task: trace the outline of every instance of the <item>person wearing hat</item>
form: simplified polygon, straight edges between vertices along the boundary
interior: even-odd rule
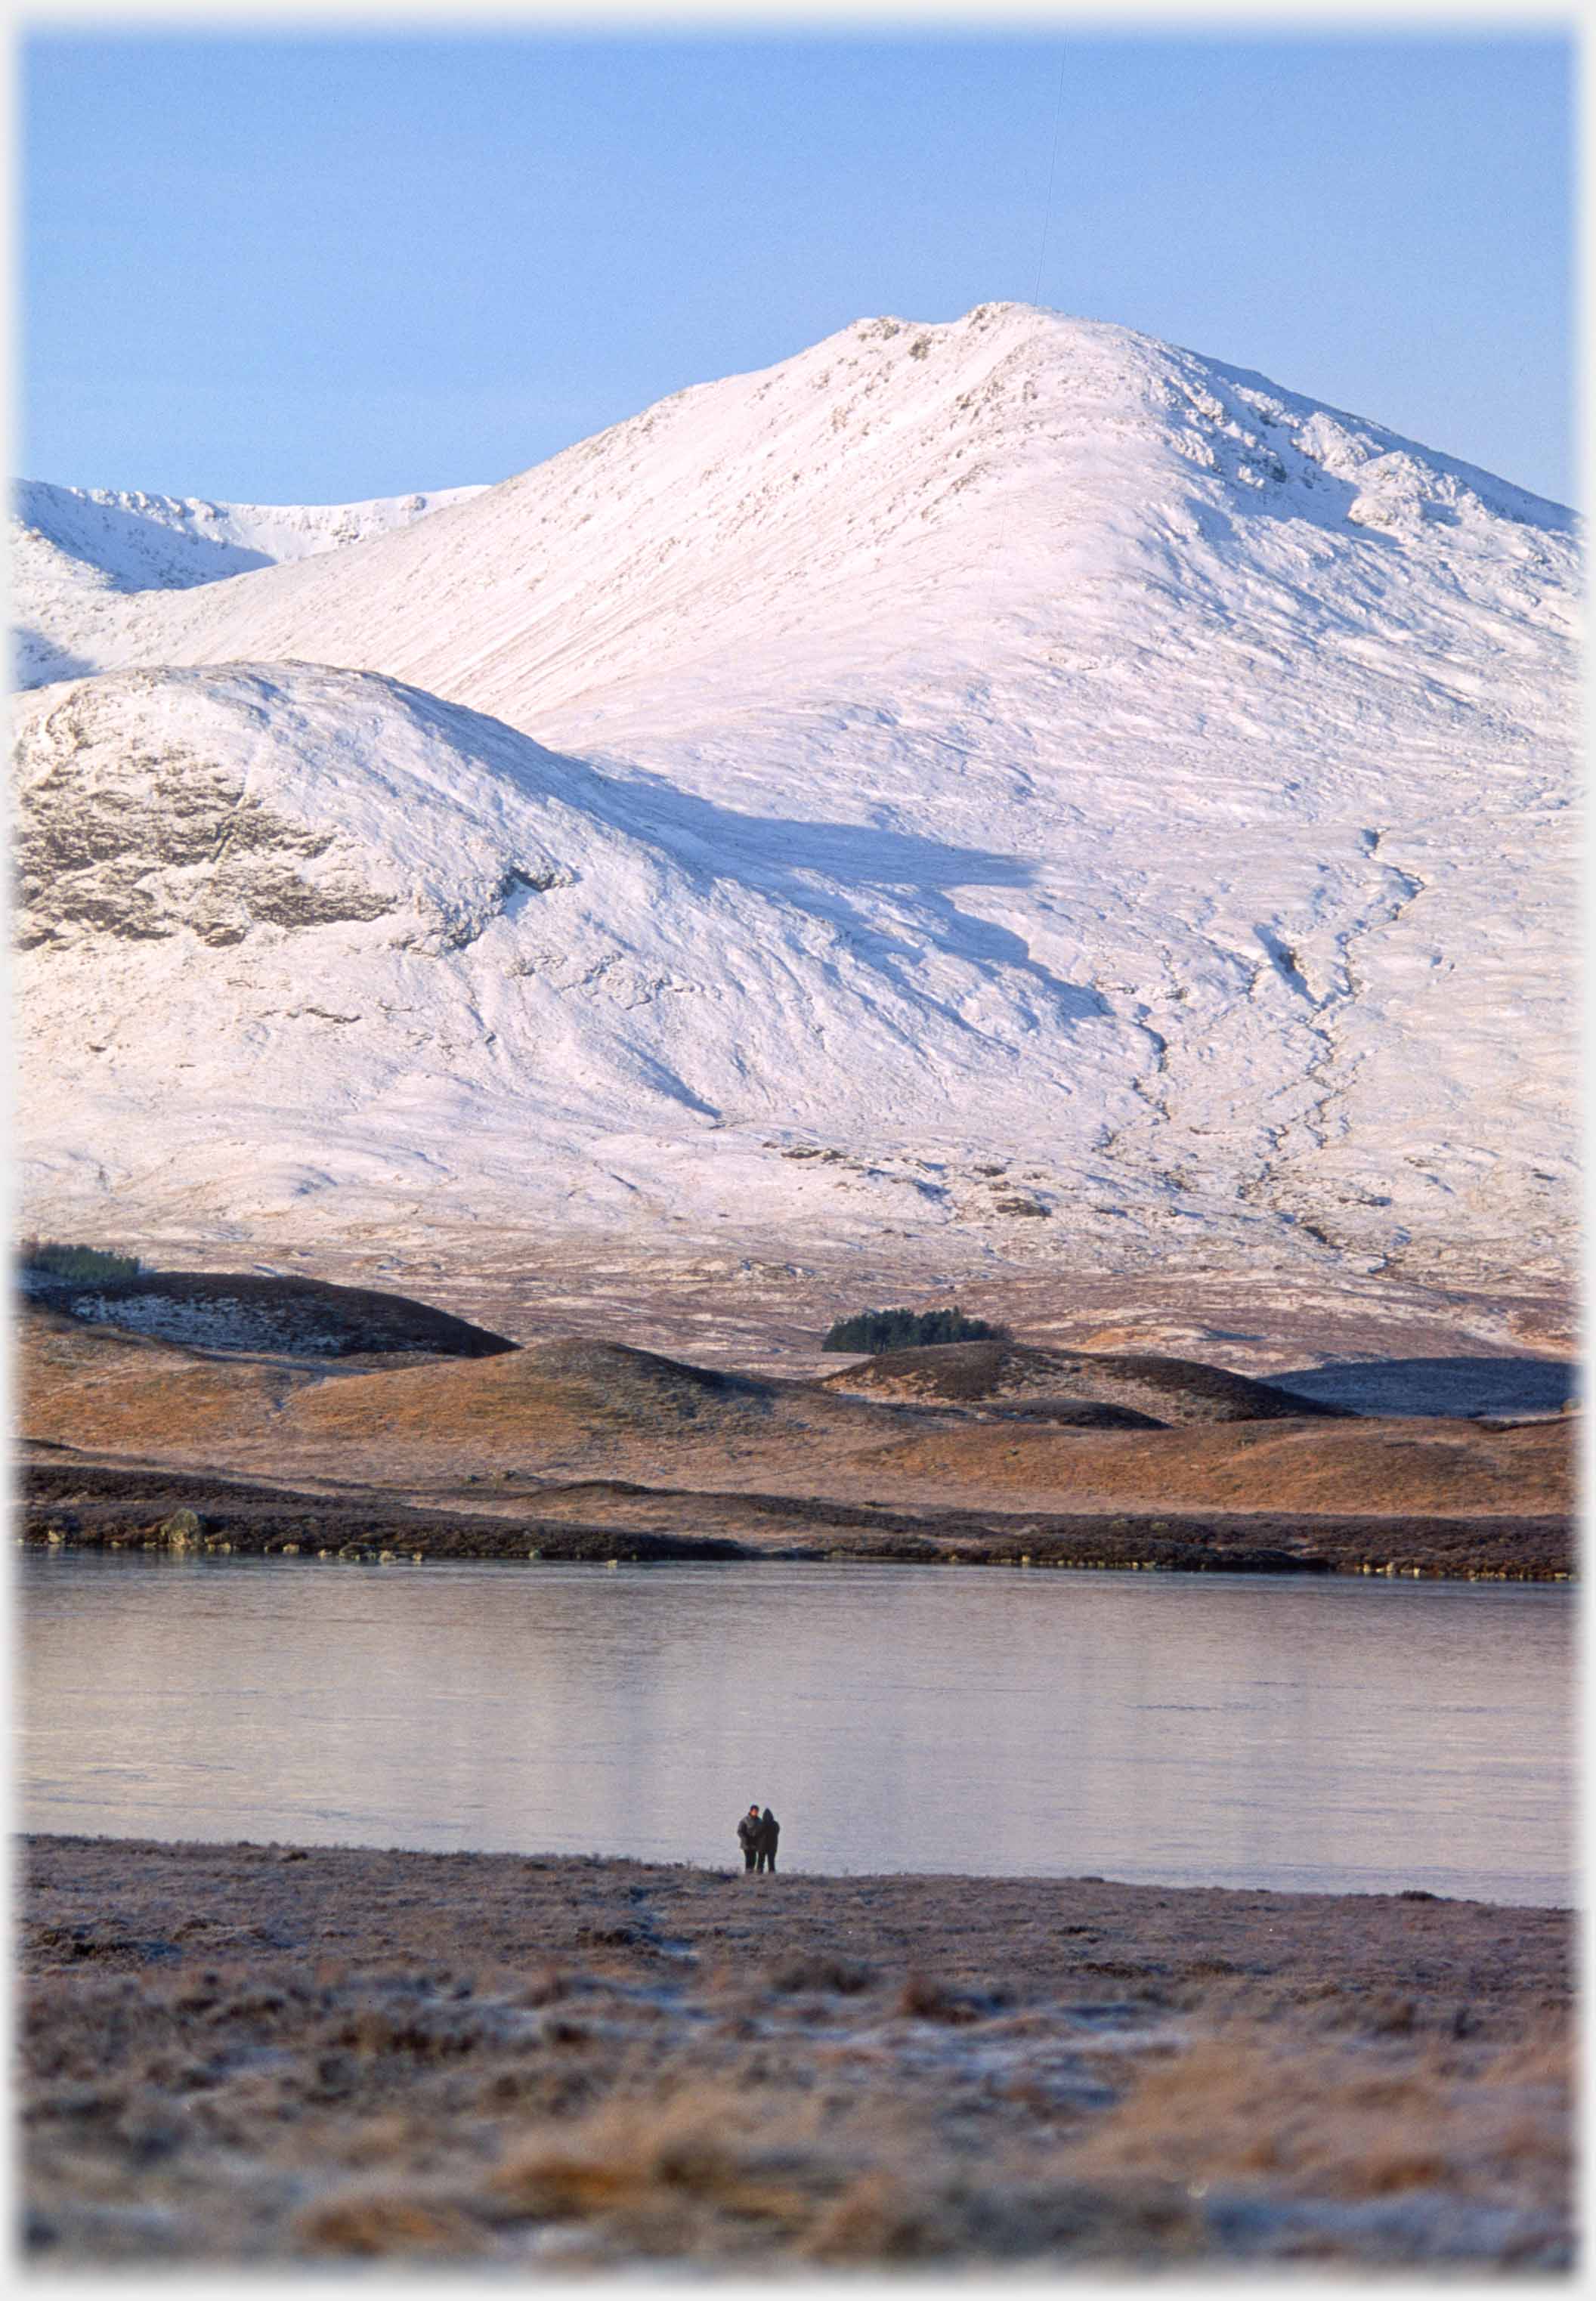
[[[737,1834],[745,1856],[745,1870],[755,1870],[756,1856],[759,1851],[762,1826],[759,1805],[756,1803],[739,1821]]]

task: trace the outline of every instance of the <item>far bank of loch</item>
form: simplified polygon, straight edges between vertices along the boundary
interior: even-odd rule
[[[1575,1573],[1575,1368],[1554,1358],[1416,1360],[1298,1368],[1299,1386],[1155,1351],[1106,1351],[999,1339],[825,1359],[797,1377],[710,1366],[588,1335],[516,1342],[399,1298],[304,1282],[145,1276],[130,1284],[29,1303],[20,1321],[23,1537],[29,1543],[410,1563],[439,1558],[646,1562],[760,1557],[1157,1570],[1384,1574],[1484,1580],[1557,1580]]]
[[[781,1560],[1191,1572],[1345,1573],[1487,1581],[1569,1582],[1576,1572],[1575,1527],[1567,1516],[1496,1519],[1277,1517],[1266,1513],[1134,1518],[1068,1514],[1015,1517],[953,1510],[916,1513],[779,1495],[666,1494],[641,1487],[531,1495],[529,1510],[504,1506],[493,1516],[405,1507],[380,1497],[297,1492],[239,1481],[44,1459],[29,1460],[21,1470],[22,1542],[32,1548],[130,1550],[178,1556],[272,1556],[383,1567],[465,1559],[542,1564]],[[597,1523],[540,1515],[548,1502],[591,1508]],[[717,1535],[684,1529],[718,1523],[730,1530]]]

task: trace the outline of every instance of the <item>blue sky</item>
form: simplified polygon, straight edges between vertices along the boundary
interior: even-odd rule
[[[330,501],[503,477],[690,382],[773,363],[866,314],[945,321],[984,300],[1034,297],[1061,61],[1065,78],[1051,221],[1038,301],[1166,337],[1369,417],[1566,501],[1572,492],[1572,53],[1556,37],[1091,37],[1062,26],[1055,34],[560,38],[530,29],[456,38],[35,34],[22,47],[21,470],[35,478],[255,501]]]

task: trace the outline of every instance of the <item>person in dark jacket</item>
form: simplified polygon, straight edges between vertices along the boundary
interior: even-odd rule
[[[781,1826],[767,1805],[758,1819],[758,1832],[756,1843],[756,1868],[759,1871],[775,1872],[777,1846]]]
[[[760,1811],[756,1803],[750,1807],[737,1825],[737,1837],[744,1853],[746,1871],[755,1870],[762,1827]]]

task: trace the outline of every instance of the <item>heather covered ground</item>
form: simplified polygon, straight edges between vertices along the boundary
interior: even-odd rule
[[[842,1556],[1116,1567],[1380,1571],[1538,1579],[1572,1573],[1575,1418],[1567,1414],[1339,1413],[1214,1364],[1160,1352],[1006,1348],[996,1379],[958,1345],[827,1366],[818,1381],[706,1365],[585,1335],[554,1335],[484,1357],[341,1356],[189,1346],[32,1306],[21,1320],[19,1361],[27,1536],[39,1542],[159,1544],[175,1519],[187,1544],[380,1557]],[[1568,1360],[1529,1356],[1496,1364],[1533,1370],[1549,1398],[1572,1399],[1575,1375]]]
[[[1130,1887],[1095,1879],[774,1876],[612,1861],[36,1837],[23,1843],[19,2031],[26,2254],[41,2265],[421,2262],[574,2268],[1202,2267],[1248,2263],[1553,2269],[1571,2263],[1571,1913],[1432,1899]]]

